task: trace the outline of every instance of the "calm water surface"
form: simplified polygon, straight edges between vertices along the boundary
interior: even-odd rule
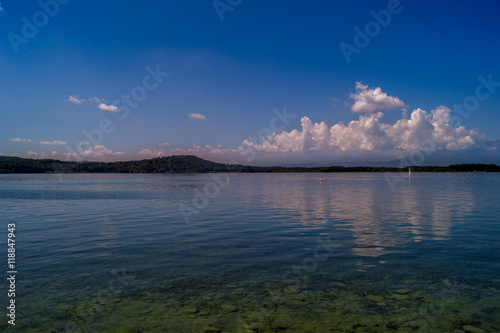
[[[500,332],[500,174],[480,173],[444,174],[418,173],[391,188],[384,173],[350,173],[343,174],[232,174],[230,183],[221,175],[200,174],[164,175],[79,174],[75,175],[0,175],[1,242],[4,253],[2,269],[7,278],[7,223],[16,223],[16,327],[9,327],[5,313],[0,330],[35,332],[451,332]],[[3,304],[6,308],[8,284],[3,282]]]

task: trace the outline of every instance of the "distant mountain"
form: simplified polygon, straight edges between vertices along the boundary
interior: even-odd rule
[[[362,166],[381,167],[399,167],[407,165],[416,166],[445,166],[457,164],[500,164],[500,140],[486,142],[480,147],[464,150],[442,150],[430,151],[416,150],[410,153],[406,153],[401,159],[396,159],[392,158],[388,155],[384,155],[384,152],[370,152],[360,155],[353,155],[345,154],[328,157],[323,154],[316,156],[311,151],[310,156],[297,156],[295,160],[291,158],[273,161],[265,163],[260,161],[262,165],[280,165],[290,167],[306,167],[311,168],[338,165],[348,167]]]
[[[485,147],[486,145],[487,149],[500,150],[500,140],[495,140],[497,141],[490,141],[486,142]]]
[[[484,164],[500,164],[500,151],[495,148],[488,149],[472,149],[455,151],[447,150],[436,151],[430,154],[420,154],[424,157],[420,162],[415,154],[413,161],[409,156],[403,159],[403,161],[398,160],[392,161],[386,163],[387,166],[399,166],[402,164],[400,163],[427,166],[445,166],[455,164],[475,164],[479,163]]]
[[[407,164],[401,167],[401,162],[397,161],[398,165],[390,166],[354,166],[350,167],[344,166],[304,167],[268,167],[233,165],[212,162],[192,155],[184,155],[180,156],[172,156],[122,162],[73,162],[50,159],[32,159],[4,156],[0,156],[0,173],[197,173],[220,172],[243,172],[247,173],[264,172],[398,172],[407,170]],[[494,164],[475,164],[467,163],[458,165],[442,166],[412,166],[412,170],[418,172],[464,172],[477,171],[500,172],[500,167]]]
[[[418,166],[445,166],[457,164],[500,164],[500,140],[496,141],[490,141],[485,144],[484,148],[479,148],[455,151],[451,150],[440,150],[432,152],[417,151],[412,155],[408,155],[401,159],[381,161],[365,161],[361,160],[340,162],[335,164],[346,166],[355,166],[364,165],[378,167],[399,167],[407,165]]]

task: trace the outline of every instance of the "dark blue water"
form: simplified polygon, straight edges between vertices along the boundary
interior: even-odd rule
[[[227,183],[228,174],[160,175],[83,174],[73,175],[0,175],[1,242],[3,250],[2,270],[7,278],[7,224],[16,224],[16,327],[9,327],[6,315],[0,328],[11,331],[56,332],[271,332],[276,331],[299,332],[405,332],[500,331],[500,277],[500,174],[484,173],[442,174],[416,173],[392,186],[385,173],[351,173],[347,174],[231,174]],[[6,282],[2,294],[4,310],[8,303]]]

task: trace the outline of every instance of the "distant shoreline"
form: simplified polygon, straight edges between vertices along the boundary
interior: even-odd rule
[[[352,167],[337,166],[319,167],[284,167],[278,166],[266,167],[242,165],[232,165],[212,162],[192,155],[179,155],[149,159],[122,162],[74,162],[49,159],[33,159],[5,156],[0,156],[0,174],[45,174],[66,173],[70,174],[83,173],[236,173],[240,172],[245,173],[335,173],[358,172],[408,172],[408,167],[414,172],[500,172],[500,166],[493,164],[457,164],[446,166],[425,166],[383,167],[358,166]]]

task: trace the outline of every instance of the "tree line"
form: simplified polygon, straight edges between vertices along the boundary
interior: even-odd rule
[[[87,162],[63,161],[52,159],[33,159],[5,156],[0,156],[0,173],[128,173],[198,173],[221,172],[266,173],[289,172],[299,173],[307,172],[407,172],[408,168],[359,166],[355,167],[334,166],[322,167],[266,167],[239,165],[232,165],[213,162],[191,155],[160,157],[151,159],[116,162]],[[493,164],[458,164],[447,166],[411,166],[412,172],[500,172],[500,166]]]

